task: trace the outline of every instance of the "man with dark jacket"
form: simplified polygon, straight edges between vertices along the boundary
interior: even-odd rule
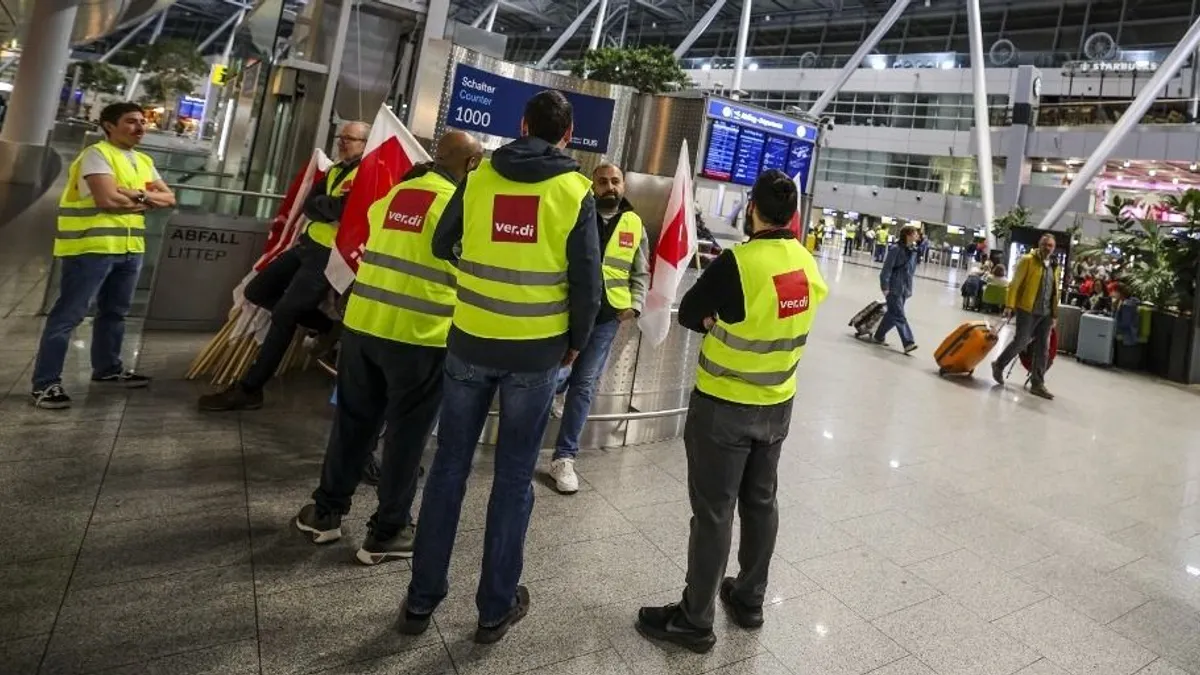
[[[549,473],[557,491],[563,494],[575,494],[579,486],[574,464],[579,451],[579,440],[590,410],[595,387],[601,376],[621,323],[636,319],[640,314],[650,278],[647,240],[642,222],[624,196],[625,187],[621,169],[605,162],[593,170],[593,189],[597,210],[596,224],[603,253],[602,270],[604,289],[600,311],[586,347],[572,366],[560,373],[560,392],[555,399],[553,414],[561,420]]]
[[[569,366],[586,346],[599,308],[602,285],[592,181],[578,171],[579,164],[561,151],[573,136],[573,115],[569,101],[558,91],[543,91],[526,102],[521,128],[522,138],[500,148],[471,174],[449,203],[434,234],[433,249],[438,258],[457,261],[457,300],[448,337],[442,407],[454,421],[443,419],[438,431],[438,448],[425,484],[412,564],[412,576],[399,627],[407,635],[426,631],[433,612],[448,593],[448,569],[473,456],[497,390],[501,399],[499,431],[494,452],[494,475],[488,507],[482,567],[476,598],[479,617],[475,641],[484,644],[498,641],[528,612],[529,592],[520,582],[524,542],[533,504],[532,480],[556,385],[559,367]]]
[[[371,127],[363,122],[350,122],[343,126],[337,138],[339,161],[330,168],[323,179],[315,183],[303,206],[304,215],[310,221],[305,232],[291,247],[272,262],[245,287],[246,300],[271,311],[271,323],[256,360],[238,382],[218,393],[202,396],[199,400],[200,410],[216,412],[260,409],[263,404],[263,388],[278,369],[299,325],[328,335],[336,324],[319,309],[331,289],[325,271],[348,194],[360,163]]]
[[[916,242],[919,230],[914,226],[908,225],[901,228],[898,242],[889,248],[880,273],[881,289],[885,297],[887,310],[873,337],[874,342],[881,345],[885,344],[885,336],[894,327],[899,333],[904,353],[908,354],[918,348],[905,313],[905,303],[912,294],[917,259]]]

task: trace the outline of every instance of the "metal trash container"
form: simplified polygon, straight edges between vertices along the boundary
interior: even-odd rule
[[[176,212],[169,219],[163,233],[146,313],[145,328],[159,330],[212,331],[219,329],[226,321],[232,304],[232,292],[242,280],[263,251],[270,225],[269,221],[254,218],[212,214]]]

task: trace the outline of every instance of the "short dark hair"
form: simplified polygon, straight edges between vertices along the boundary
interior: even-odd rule
[[[118,124],[124,115],[135,112],[140,113],[144,113],[143,107],[133,102],[126,101],[111,104],[106,106],[101,110],[100,117],[100,123],[102,131],[107,135],[107,129],[103,128],[105,123],[114,124]]]
[[[912,225],[906,225],[901,228],[899,235],[900,240],[902,244],[907,237],[907,236],[914,233],[919,233],[921,229],[916,226]]]
[[[571,104],[561,92],[553,90],[544,90],[532,97],[526,104],[524,111],[524,120],[530,135],[555,145],[564,139],[573,122],[573,110]]]
[[[777,168],[761,173],[752,188],[750,198],[759,217],[765,224],[777,227],[785,227],[789,225],[797,210],[798,193],[794,181]]]

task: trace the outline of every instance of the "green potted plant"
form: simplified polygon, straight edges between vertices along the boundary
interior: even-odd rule
[[[581,60],[573,62],[571,70],[573,76],[632,87],[645,94],[655,94],[689,88],[692,83],[670,48],[659,46],[628,48],[605,48],[588,51]]]
[[[1031,211],[1021,206],[1016,206],[1000,216],[995,217],[992,223],[991,232],[997,243],[1000,250],[1006,250],[1013,229],[1018,228],[1028,227],[1031,216]]]

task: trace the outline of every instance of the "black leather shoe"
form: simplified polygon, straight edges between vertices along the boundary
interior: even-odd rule
[[[474,637],[474,641],[479,644],[492,644],[503,638],[511,627],[522,620],[527,614],[530,602],[530,596],[526,586],[518,585],[516,592],[516,603],[499,623],[493,626],[478,625]]]
[[[750,629],[762,627],[764,621],[762,607],[751,607],[739,602],[733,597],[735,579],[727,576],[722,582],[719,593],[720,598],[730,618],[740,627]]]
[[[409,611],[406,602],[401,609],[397,630],[404,635],[421,635],[427,630],[431,619],[431,614],[417,614]]]
[[[663,607],[643,607],[639,610],[636,628],[644,637],[671,642],[697,653],[708,653],[716,643],[715,636],[711,629],[702,630],[689,625],[683,616],[678,604],[671,604]]]

